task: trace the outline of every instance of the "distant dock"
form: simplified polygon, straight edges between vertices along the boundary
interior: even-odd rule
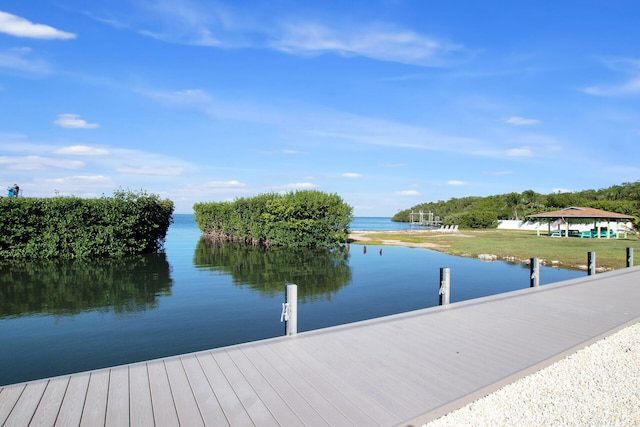
[[[161,359],[0,387],[0,426],[38,425],[137,426],[201,425],[220,426],[369,426],[420,425],[471,402],[640,320],[640,267],[633,267],[557,283],[335,327]]]

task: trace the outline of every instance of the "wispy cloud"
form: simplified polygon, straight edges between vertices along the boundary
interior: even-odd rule
[[[503,120],[505,123],[516,126],[526,126],[535,125],[541,123],[540,120],[530,118],[526,118],[518,116],[513,116]]]
[[[143,165],[139,166],[123,165],[116,168],[115,170],[118,174],[131,175],[159,176],[178,176],[184,174],[184,169],[179,167],[168,167],[158,166],[156,167]]]
[[[184,89],[186,90],[170,91],[148,90],[136,90],[136,92],[146,97],[164,104],[179,106],[196,105],[209,103],[212,99],[208,93],[200,89]]]
[[[32,54],[32,49],[27,47],[9,49],[4,52],[0,52],[0,68],[12,69],[33,74],[48,74],[51,70],[49,64],[45,61],[39,58],[34,58]]]
[[[101,125],[93,123],[89,123],[83,119],[81,119],[79,115],[65,113],[67,114],[59,114],[57,119],[52,123],[64,128],[79,129],[94,129],[99,127]]]
[[[83,145],[74,145],[72,146],[62,147],[53,151],[56,154],[62,155],[85,156],[104,156],[110,154],[110,151],[107,149],[89,146]]]
[[[506,155],[510,157],[529,157],[533,156],[533,151],[531,147],[525,146],[524,147],[514,148],[510,149],[506,151]]]
[[[57,169],[79,169],[84,167],[85,163],[77,160],[59,159],[33,155],[35,156],[22,156],[12,157],[6,156],[0,157],[0,164],[4,170],[19,171],[39,171],[48,170],[52,168]]]
[[[602,60],[607,67],[617,72],[621,72],[629,76],[625,82],[614,84],[596,85],[584,88],[582,91],[591,95],[612,97],[621,96],[633,96],[640,95],[640,59],[632,58],[610,58]]]
[[[296,16],[295,20],[283,17],[279,22],[274,22],[272,17],[252,10],[240,10],[218,3],[211,5],[198,4],[185,0],[160,0],[145,4],[145,15],[151,17],[144,28],[137,29],[138,34],[168,43],[185,44],[230,49],[247,47],[273,50],[297,56],[314,56],[326,54],[336,54],[347,57],[364,57],[381,61],[394,62],[424,66],[443,66],[454,56],[466,52],[462,45],[446,41],[389,23],[366,23],[352,22],[339,24]],[[116,21],[120,27],[125,27],[120,21]],[[110,18],[106,23],[112,26]],[[101,22],[105,20],[93,18]]]
[[[358,178],[362,177],[362,175],[358,173],[346,172],[341,175],[342,177],[351,179]]]
[[[360,56],[379,60],[427,66],[438,66],[443,64],[447,56],[463,49],[460,45],[442,42],[407,29],[398,29],[391,26],[373,26],[369,28],[357,25],[342,29],[318,23],[298,23],[285,26],[281,35],[271,41],[270,46],[275,49],[291,54],[304,55],[314,55],[328,53],[335,53],[347,56]]]
[[[300,183],[291,183],[287,184],[284,186],[286,190],[299,190],[312,189],[316,187],[316,185],[312,183],[306,182],[302,182]]]
[[[403,191],[399,191],[396,193],[402,196],[419,196],[422,194],[418,191],[414,190],[401,190]]]
[[[640,75],[618,85],[613,85],[593,86],[583,89],[584,92],[592,95],[601,96],[627,96],[640,95]]]
[[[464,186],[468,184],[464,181],[458,180],[449,180],[448,182],[447,180],[447,185],[452,186]]]
[[[6,12],[0,11],[0,32],[14,36],[19,37],[42,39],[70,39],[77,38],[75,34],[59,30],[47,25],[33,23],[26,19]]]

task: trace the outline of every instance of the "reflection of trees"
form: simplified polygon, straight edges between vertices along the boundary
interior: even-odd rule
[[[60,260],[8,261],[0,261],[0,316],[20,316],[38,314],[69,315],[91,310],[104,311],[112,310],[117,313],[126,313],[142,311],[157,307],[156,296],[161,295],[169,295],[172,283],[169,266],[164,254],[150,254],[125,258],[64,261]]]
[[[263,294],[270,296],[283,295],[286,283],[298,284],[298,299],[303,303],[323,298],[330,299],[332,293],[351,282],[352,274],[348,261],[350,255],[342,249],[291,249],[276,247],[267,248],[234,243],[214,243],[205,239],[200,239],[195,250],[194,263],[195,267],[221,271],[230,275],[235,284],[247,285]]]

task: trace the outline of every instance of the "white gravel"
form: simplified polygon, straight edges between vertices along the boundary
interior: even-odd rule
[[[636,323],[565,358],[552,365],[513,383],[491,394],[425,425],[429,427],[450,426],[634,426],[640,426],[640,323]]]

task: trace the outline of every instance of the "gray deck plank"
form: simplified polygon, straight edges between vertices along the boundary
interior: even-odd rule
[[[179,426],[179,421],[175,406],[174,399],[164,363],[161,359],[147,364],[154,416],[155,424],[161,426]]]
[[[274,426],[278,424],[276,420],[258,395],[236,365],[229,354],[229,351],[223,350],[212,352],[212,353],[224,375],[236,394],[250,418],[256,426]],[[240,351],[232,348],[231,352]]]
[[[173,398],[175,404],[179,422],[182,425],[195,426],[204,426],[204,422],[190,384],[181,361],[178,357],[165,359],[165,366],[170,385],[172,390]]]
[[[331,339],[331,337],[323,336],[322,340],[316,339],[310,339],[304,343],[318,358],[323,360],[338,375],[358,389],[365,393],[376,402],[381,407],[392,414],[393,418],[401,417],[403,413],[407,413],[410,409],[404,400],[403,395],[399,395],[392,393],[374,376],[369,375],[360,369],[352,369],[352,363],[346,364],[341,360],[337,359],[335,354],[337,349]],[[344,351],[342,359],[350,358],[350,352]]]
[[[26,384],[17,384],[19,385],[7,386],[3,387],[0,391],[0,425],[4,425],[5,422],[10,415],[26,386]]]
[[[89,384],[81,421],[79,425],[88,427],[105,424],[106,414],[107,400],[109,385],[109,370],[93,371],[89,380]]]
[[[29,425],[32,426],[50,426],[55,424],[67,387],[69,383],[70,377],[66,376],[51,379],[48,383],[45,390],[40,403],[37,408]]]
[[[129,406],[130,408],[129,379],[129,366],[121,366],[110,370],[109,375],[109,385],[107,399],[107,404],[105,422],[106,426],[118,427],[119,426],[128,425],[130,417]]]
[[[263,343],[255,343],[252,345],[242,346],[242,350],[252,363],[260,372],[268,383],[272,386],[274,391],[282,398],[286,400],[291,409],[295,412],[297,416],[305,425],[314,426],[329,425],[321,416],[298,391],[285,378],[285,374],[274,367],[257,349]]]
[[[83,409],[87,393],[90,375],[89,373],[81,373],[83,374],[73,375],[70,377],[68,386],[61,405],[55,425],[58,426],[75,426],[80,424]]]
[[[368,394],[366,390],[359,389],[339,375],[313,353],[308,346],[298,346],[296,340],[282,341],[281,345],[271,347],[280,355],[283,353],[296,354],[298,362],[298,374],[303,375],[311,371],[318,381],[313,381],[325,396],[332,396],[339,401],[339,405],[347,404],[342,400],[349,401],[355,410],[365,412],[369,420],[365,425],[387,425],[392,422],[394,418],[392,414],[384,409],[377,401]],[[349,416],[357,419],[362,415],[357,413]],[[348,410],[345,405],[342,411]]]
[[[417,425],[438,417],[556,361],[628,325],[640,321],[640,267],[626,269],[469,301],[314,331],[142,363],[7,386],[0,388],[0,424],[77,425],[80,420],[86,425],[141,425],[227,425],[231,426],[266,425]]]
[[[269,344],[256,347],[260,353],[284,378],[314,409],[329,425],[354,425],[349,419],[334,406],[330,399],[320,393],[309,381],[305,376],[299,375],[296,370],[292,370],[288,361],[283,359],[272,351]]]
[[[28,425],[31,420],[36,409],[40,402],[46,388],[48,381],[38,381],[27,385],[21,394],[11,413],[7,419],[4,425],[11,426]]]
[[[299,377],[304,379],[317,390],[324,399],[332,403],[338,411],[354,425],[362,425],[371,426],[378,425],[378,423],[365,408],[371,408],[372,401],[368,401],[364,407],[353,403],[349,397],[349,393],[343,393],[344,389],[337,388],[336,384],[328,379],[329,370],[320,368],[319,366],[308,363],[314,358],[300,346],[294,346],[274,345],[272,344],[265,347],[272,351],[274,355],[282,360],[289,366],[289,370],[296,373]]]
[[[129,366],[129,392],[132,400],[136,404],[130,404],[130,414],[129,418],[130,425],[134,427],[141,426],[152,426],[154,423],[154,417],[153,410],[147,365],[142,363]]]
[[[213,426],[228,426],[229,423],[215,394],[195,355],[191,354],[180,357],[190,383],[201,414],[206,425]]]
[[[208,380],[212,387],[230,425],[233,426],[245,426],[254,425],[249,415],[217,363],[211,352],[206,352],[197,354],[197,358]]]
[[[264,376],[248,358],[245,353],[241,348],[237,348],[237,351],[230,356],[238,367],[257,395],[261,397],[265,405],[276,420],[279,425],[295,427],[304,425],[293,410],[279,394],[275,393],[271,385]]]

